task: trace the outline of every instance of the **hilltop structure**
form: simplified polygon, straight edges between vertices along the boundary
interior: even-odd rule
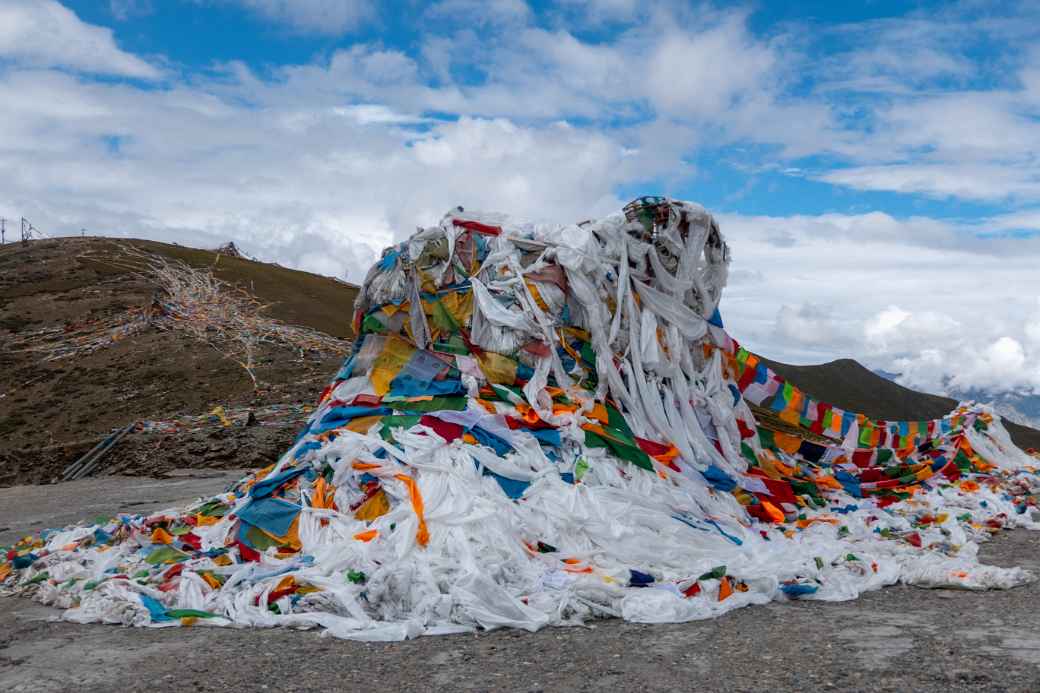
[[[339,637],[382,640],[509,626],[530,630],[611,615],[645,623],[706,618],[746,604],[797,598],[841,600],[894,582],[975,589],[1012,587],[1030,578],[1024,571],[979,565],[975,544],[1003,526],[1035,527],[1036,460],[1014,446],[995,414],[967,405],[936,421],[882,422],[817,401],[777,375],[726,333],[719,308],[731,256],[713,216],[697,205],[661,198],[641,198],[604,220],[565,226],[531,224],[459,208],[385,253],[368,274],[355,311],[356,344],[305,428],[279,462],[244,479],[229,492],[180,510],[49,532],[13,547],[0,571],[4,584],[66,608],[68,620],[154,625],[185,623],[320,626]],[[750,405],[784,424],[761,426]]]
[[[231,257],[243,257],[243,253],[240,252],[234,242],[230,241],[218,247],[213,251],[219,254]]]

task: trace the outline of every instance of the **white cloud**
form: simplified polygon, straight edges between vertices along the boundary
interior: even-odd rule
[[[1018,377],[1026,364],[1026,356],[1023,347],[1016,339],[1006,336],[998,339],[986,347],[984,354],[984,358],[979,365],[992,379],[994,384],[999,384]]]
[[[1040,297],[1037,297],[1037,310],[1028,318],[1024,328],[1025,335],[1035,348],[1040,349]]]
[[[1024,231],[1029,232],[1036,231],[1040,231],[1040,209],[1032,208],[998,215],[988,220],[987,226],[996,231]]]
[[[527,22],[531,16],[531,11],[525,0],[440,0],[430,6],[425,14],[432,19],[461,21],[464,25],[508,25]]]
[[[1032,163],[980,164],[946,163],[922,163],[856,167],[836,169],[817,176],[820,180],[861,190],[891,191],[911,194],[920,193],[938,197],[954,197],[969,200],[998,201],[1010,198],[1040,199],[1040,174]]]
[[[305,33],[339,35],[354,29],[373,16],[375,9],[370,0],[224,0],[238,4],[273,22],[283,24],[294,30]]]
[[[866,321],[863,327],[867,347],[875,353],[887,356],[926,349],[935,344],[947,344],[956,339],[962,327],[956,319],[944,313],[928,310],[908,311],[896,306],[890,306]]]
[[[413,125],[432,122],[432,119],[397,112],[392,109],[380,104],[357,104],[353,105],[333,108],[334,112],[349,118],[362,125],[374,124],[379,125]]]
[[[879,313],[871,320],[866,323],[864,331],[868,341],[878,342],[885,346],[889,337],[900,330],[912,316],[912,314],[896,306],[892,306]]]
[[[132,17],[143,16],[150,14],[155,10],[151,0],[109,0],[109,8],[114,18],[120,21],[124,21]]]
[[[676,32],[662,36],[656,43],[643,72],[649,98],[660,112],[681,117],[698,116],[717,116],[730,110],[738,99],[762,85],[763,78],[774,66],[775,56],[767,47],[756,41],[748,34],[742,17],[730,15],[718,25],[695,33]]]
[[[157,69],[145,61],[118,48],[109,29],[84,23],[71,11],[54,0],[3,0],[0,4],[0,57],[26,65],[42,67],[59,67],[79,72],[122,76],[146,79],[156,79],[161,75]]]
[[[835,349],[840,349],[840,345],[848,342],[848,323],[842,321],[835,315],[833,307],[819,303],[807,302],[794,307],[786,304],[781,306],[776,315],[775,326],[775,335],[779,340],[788,344],[811,348],[822,343],[826,343]]]
[[[976,387],[1040,389],[1040,272],[1040,238],[986,238],[981,233],[993,226],[984,221],[969,226],[924,218],[897,219],[885,214],[780,217],[719,216],[722,230],[733,249],[734,265],[742,274],[723,292],[722,315],[730,331],[750,348],[777,359],[800,363],[820,362],[850,355],[875,368],[901,373],[903,384],[938,392]]]
[[[939,14],[893,17],[814,29],[825,34],[837,51],[822,57],[825,89],[857,90],[864,92],[906,93],[937,78],[960,83],[977,73],[978,66],[966,55],[973,42],[982,35],[982,26],[953,11]]]
[[[630,20],[637,16],[647,3],[637,0],[562,0],[560,5],[567,9],[579,12],[585,20],[595,25],[607,22],[622,22]]]
[[[815,108],[799,101],[781,98],[778,91],[779,58],[774,48],[749,34],[744,14],[702,12],[681,23],[673,14],[660,13],[646,24],[629,28],[608,40],[596,41],[582,38],[571,29],[524,25],[526,5],[509,3],[505,9],[482,3],[481,13],[456,29],[425,37],[418,57],[372,46],[357,45],[335,52],[326,64],[295,66],[282,71],[286,88],[304,86],[364,93],[366,99],[392,103],[398,108],[438,110],[476,115],[545,120],[578,117],[599,121],[626,118],[653,127],[655,114],[663,125],[679,124],[692,130],[707,125],[722,131],[739,122],[741,136],[765,131],[767,141],[785,141],[783,129],[758,122],[768,108],[802,108],[796,115],[813,127],[826,126],[825,108]],[[370,78],[368,63],[378,57],[398,56],[400,78],[391,84]],[[488,16],[516,19],[520,24],[494,29],[491,36],[472,30]],[[482,80],[452,81],[452,68],[459,67],[482,74]],[[429,13],[437,14],[469,5],[456,0],[434,6]],[[421,81],[429,74],[442,84],[433,87]],[[683,145],[673,140],[666,145],[675,151]]]
[[[93,232],[143,236],[212,245],[232,239],[252,253],[284,263],[359,280],[380,248],[408,235],[419,224],[433,224],[452,205],[498,209],[530,217],[574,219],[599,215],[620,205],[611,192],[629,174],[622,147],[605,136],[559,123],[530,128],[507,119],[461,118],[455,121],[429,121],[374,104],[335,107],[289,99],[263,106],[243,105],[192,86],[150,91],[120,84],[84,82],[62,73],[11,71],[0,75],[0,100],[17,106],[0,112],[0,167],[11,172],[0,192],[0,215],[30,217],[38,228],[52,233],[87,228]],[[9,99],[10,94],[29,94],[32,98]]]
[[[960,395],[981,391],[994,393],[1014,391],[1026,394],[1040,394],[1040,368],[1037,364],[1038,352],[1028,353],[1023,344],[1014,337],[1003,336],[994,340],[977,343],[967,340],[940,348],[925,349],[918,353],[895,359],[894,363],[901,373],[900,382],[908,386],[945,394]]]

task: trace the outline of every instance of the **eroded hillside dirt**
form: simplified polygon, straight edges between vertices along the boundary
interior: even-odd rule
[[[341,363],[342,356],[264,343],[256,347],[253,370],[258,388],[237,360],[182,331],[144,327],[116,336],[125,319],[147,309],[156,300],[156,285],[118,263],[118,246],[108,240],[71,238],[0,247],[0,485],[49,482],[59,478],[63,469],[113,431],[141,421],[139,429],[125,437],[97,467],[100,474],[160,474],[176,467],[263,467],[285,450],[309,411],[308,407]],[[347,337],[355,288],[323,277],[260,263],[156,243],[136,242],[144,249],[203,267],[257,297],[265,315],[282,319],[298,316],[297,322],[337,337]],[[208,415],[215,407],[242,414],[236,421]],[[244,418],[247,410],[254,409],[263,423],[246,427]],[[50,358],[65,348],[79,351],[69,356]],[[105,342],[95,350],[81,348],[92,340]],[[47,353],[36,349],[44,343],[60,345]]]

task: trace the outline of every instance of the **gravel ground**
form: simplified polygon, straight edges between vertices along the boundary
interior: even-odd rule
[[[554,628],[535,633],[500,631],[480,635],[423,638],[405,643],[374,644],[339,641],[312,632],[204,628],[136,629],[51,622],[54,611],[23,598],[0,598],[0,691],[250,691],[254,690],[323,691],[377,688],[389,691],[463,690],[591,690],[631,691],[687,689],[768,692],[815,690],[896,691],[1040,691],[1040,621],[1035,610],[1040,583],[1008,591],[976,593],[895,586],[846,603],[797,602],[745,608],[715,620],[653,627],[606,620],[584,628]],[[164,480],[106,478],[48,487],[18,487],[0,491],[0,542],[20,532],[117,509],[145,512],[221,489],[237,475],[222,472],[205,478],[187,477]],[[999,565],[1024,565],[1040,573],[1040,535],[1020,531],[1003,534],[983,548],[983,559]]]
[[[164,479],[141,477],[100,477],[59,484],[14,486],[0,489],[0,545],[9,545],[21,537],[44,530],[119,512],[139,514],[180,506],[198,497],[214,495],[245,475],[247,470],[207,469],[180,469],[171,471]]]

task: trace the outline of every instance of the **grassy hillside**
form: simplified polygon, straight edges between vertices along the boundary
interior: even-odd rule
[[[211,268],[217,278],[248,290],[268,306],[267,311],[272,317],[288,323],[310,327],[340,338],[352,338],[350,323],[358,287],[320,275],[238,257],[231,257],[210,251],[147,240],[132,240],[134,246],[165,257],[182,261],[194,267]],[[104,250],[104,245],[98,245],[98,250]],[[102,267],[97,268],[102,272],[107,271]]]

